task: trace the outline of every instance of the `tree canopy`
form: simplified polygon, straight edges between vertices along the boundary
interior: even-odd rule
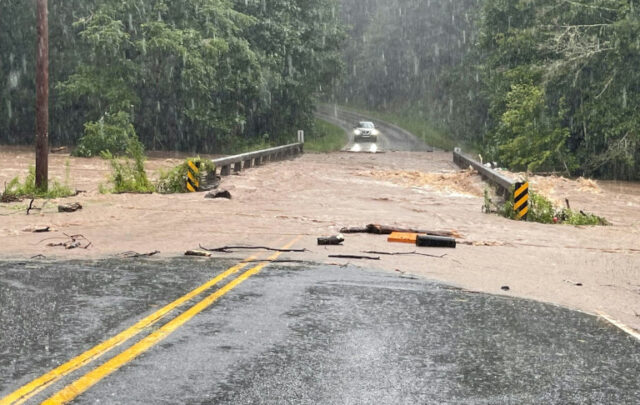
[[[50,8],[52,107],[51,137],[55,143],[75,143],[85,130],[117,116],[119,123],[124,116],[132,123],[142,142],[151,148],[219,152],[257,140],[276,140],[312,125],[313,104],[324,88],[329,88],[334,77],[341,72],[339,47],[342,36],[334,0],[275,0],[267,2],[255,0],[192,0],[179,2],[167,0],[71,0],[63,2],[53,2]],[[28,7],[20,0],[3,0],[0,4],[0,24],[3,28],[0,51],[0,81],[8,84],[0,92],[3,104],[0,108],[0,142],[29,143],[33,132],[35,25],[35,7]]]

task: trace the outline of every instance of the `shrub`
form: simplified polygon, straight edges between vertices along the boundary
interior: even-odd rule
[[[100,192],[105,193],[111,192],[116,193],[151,193],[156,190],[148,178],[144,166],[145,156],[142,144],[136,139],[130,139],[126,151],[128,158],[119,158],[113,155],[108,151],[103,151],[101,155],[103,158],[109,160],[112,168],[112,172],[109,178],[111,185],[111,189],[102,185],[100,187]]]
[[[119,112],[115,114],[107,113],[96,122],[89,122],[85,123],[85,134],[80,140],[78,146],[73,152],[74,156],[85,157],[101,156],[104,151],[112,156],[121,156],[127,153],[128,148],[132,142],[137,143],[141,145],[137,137],[134,127],[131,122],[129,114],[125,112]]]
[[[161,172],[159,180],[155,189],[160,193],[166,194],[177,193],[184,193],[188,191],[186,187],[188,169],[189,171],[188,160],[200,165],[200,171],[198,177],[198,179],[201,183],[203,179],[208,174],[215,171],[215,165],[209,160],[197,157],[188,159],[181,164],[172,169]]]
[[[1,196],[0,200],[4,202],[13,201],[17,201],[26,198],[64,198],[75,194],[68,185],[69,179],[68,162],[67,164],[66,177],[63,185],[54,180],[49,180],[48,185],[48,190],[44,191],[37,188],[35,182],[36,175],[34,166],[29,167],[29,172],[25,179],[24,184],[20,182],[19,177],[12,179],[6,186],[4,191]]]
[[[537,193],[530,191],[529,196],[529,211],[527,217],[527,221],[548,224],[592,225],[600,225],[605,226],[610,223],[604,218],[581,211],[577,212],[567,208],[557,209],[554,205],[552,201]],[[497,207],[498,214],[509,219],[516,219],[517,217],[514,209],[513,190],[510,194],[511,197],[500,206]],[[491,206],[493,202],[490,198],[488,192],[485,190],[485,202],[482,210],[486,212],[491,212]]]

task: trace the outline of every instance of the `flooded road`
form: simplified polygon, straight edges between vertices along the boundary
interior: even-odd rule
[[[640,398],[640,343],[596,317],[533,301],[471,293],[416,278],[361,268],[310,264],[293,265],[272,264],[233,287],[217,301],[140,353],[80,392],[74,403],[305,403],[637,403]],[[235,264],[230,260],[181,259],[138,261],[109,260],[84,262],[0,262],[0,373],[0,404],[13,392],[57,366],[121,332]],[[27,403],[39,403],[75,381],[128,352],[191,310],[202,297],[229,287],[247,273],[238,272],[187,301],[135,335],[57,378],[30,397]]]

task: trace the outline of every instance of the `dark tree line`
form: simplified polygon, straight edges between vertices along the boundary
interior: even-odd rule
[[[342,37],[335,0],[194,0],[182,1],[160,0],[66,0],[50,2],[51,84],[51,137],[54,144],[75,144],[87,128],[94,132],[106,127],[122,127],[126,133],[132,124],[141,141],[150,148],[218,152],[261,141],[277,142],[301,128],[311,129],[313,107],[317,98],[342,71],[340,45]],[[35,97],[35,1],[3,0],[0,4],[0,142],[25,144],[33,142]]]

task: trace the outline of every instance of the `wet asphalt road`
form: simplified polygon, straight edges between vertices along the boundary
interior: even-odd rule
[[[329,122],[342,128],[349,134],[349,143],[344,149],[345,151],[356,152],[372,152],[370,153],[389,151],[421,151],[431,152],[435,150],[423,141],[407,131],[392,124],[366,116],[360,113],[345,109],[335,105],[325,105],[318,106],[316,113],[316,117]],[[361,121],[373,121],[380,132],[376,143],[362,142],[355,142],[354,138],[353,129],[354,125]]]
[[[245,281],[166,338],[76,398],[75,403],[132,404],[293,403],[316,404],[424,404],[435,403],[507,404],[577,403],[640,404],[640,343],[596,317],[537,302],[465,292],[423,280],[359,268],[308,264],[291,266],[273,264]],[[0,263],[0,400],[21,386],[120,331],[234,265],[234,261],[185,259],[170,261],[119,261],[52,263]],[[74,372],[32,398],[28,403],[37,403],[134,343],[129,341],[98,360]],[[164,323],[197,302],[192,300],[160,323]]]

